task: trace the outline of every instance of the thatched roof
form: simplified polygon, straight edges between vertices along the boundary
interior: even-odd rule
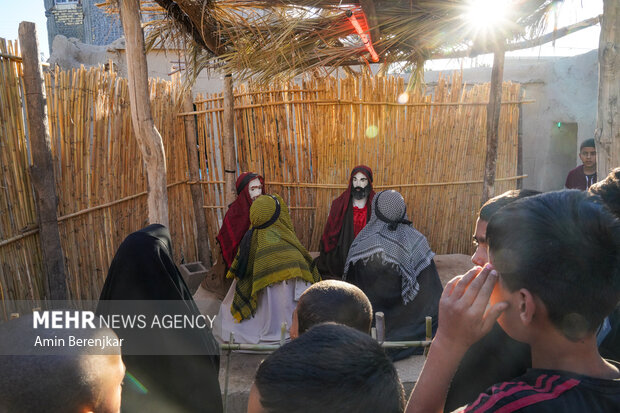
[[[150,23],[150,43],[155,44],[164,40],[184,38],[187,42],[192,67],[197,71],[216,62],[226,72],[241,77],[253,75],[263,80],[296,75],[313,69],[362,64],[372,61],[369,50],[354,27],[350,15],[354,16],[368,35],[381,63],[403,62],[411,67],[420,69],[424,61],[437,56],[445,56],[455,52],[478,53],[495,51],[498,44],[513,43],[538,36],[544,28],[548,14],[559,0],[508,0],[512,5],[501,24],[488,33],[470,25],[463,17],[471,0],[365,0],[361,1],[327,0],[154,0],[169,13],[167,19]]]

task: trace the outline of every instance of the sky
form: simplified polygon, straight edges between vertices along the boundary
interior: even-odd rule
[[[39,48],[45,57],[49,57],[49,51],[44,4],[44,0],[0,0],[0,37],[12,40],[17,39],[19,22],[24,21],[30,21],[36,23],[39,40]],[[600,31],[600,26],[598,25],[565,37],[556,41],[555,47],[550,44],[517,52],[511,52],[506,56],[569,56],[583,53],[597,48]],[[601,14],[603,0],[564,0],[560,5],[558,11],[558,28]],[[437,69],[448,68],[455,65],[467,67],[479,65],[490,65],[488,55],[473,60],[471,59],[432,62],[428,68]],[[498,2],[502,0],[492,0]]]

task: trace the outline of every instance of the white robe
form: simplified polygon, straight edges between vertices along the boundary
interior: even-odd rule
[[[280,343],[282,323],[286,323],[285,339],[289,340],[289,329],[291,325],[293,311],[296,307],[299,297],[311,284],[299,278],[293,279],[270,285],[258,292],[256,314],[252,318],[244,320],[240,323],[235,320],[231,313],[231,306],[235,292],[236,281],[235,279],[222,303],[214,325],[213,334],[222,342],[228,342],[231,331],[234,335],[234,342],[246,344],[275,344]]]

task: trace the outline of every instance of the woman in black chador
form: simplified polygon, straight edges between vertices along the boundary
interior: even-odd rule
[[[153,328],[152,321],[156,318],[162,320],[164,315],[178,315],[190,320],[199,320],[200,313],[185,282],[174,263],[169,231],[162,225],[154,224],[129,235],[120,246],[111,264],[100,298],[97,310],[98,315],[105,318],[114,315],[142,316],[146,321],[131,328],[115,328],[117,335],[124,340],[122,348],[123,358],[127,371],[122,394],[122,412],[222,412],[222,403],[218,379],[219,365],[219,347],[208,328]]]
[[[431,250],[425,237],[415,229],[407,218],[405,202],[401,194],[395,191],[384,191],[377,194],[372,201],[372,214],[369,222],[353,241],[346,262],[343,279],[356,285],[368,296],[374,312],[383,312],[385,317],[386,341],[411,341],[424,340],[426,336],[425,320],[426,316],[433,316],[433,331],[436,330],[439,300],[443,290],[433,259],[434,254]],[[398,360],[423,351],[420,347],[387,351],[393,360]]]

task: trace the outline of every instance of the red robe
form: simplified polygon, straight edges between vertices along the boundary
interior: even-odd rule
[[[225,216],[220,230],[216,238],[220,245],[223,257],[228,269],[231,265],[236,255],[240,243],[243,237],[250,227],[249,212],[252,201],[249,194],[249,182],[257,177],[264,187],[264,180],[262,176],[254,173],[247,172],[240,175],[236,181],[237,199],[231,203]]]

